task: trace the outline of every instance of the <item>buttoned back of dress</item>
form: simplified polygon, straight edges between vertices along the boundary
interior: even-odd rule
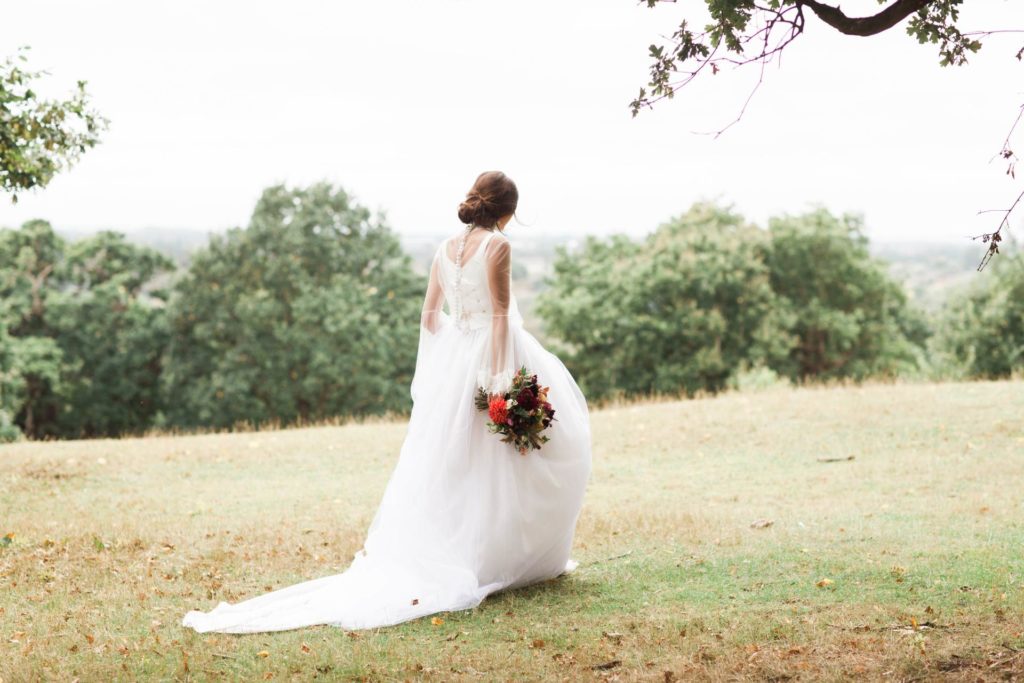
[[[448,245],[457,239],[453,237],[445,241],[439,246],[440,281],[449,312],[454,316],[456,309],[456,283],[461,297],[461,325],[455,321],[457,328],[465,330],[478,330],[491,326],[493,310],[491,295],[488,282],[486,258],[488,245],[496,236],[492,231],[480,243],[468,259],[464,258],[461,265],[461,274],[457,273],[456,264],[448,254]],[[514,294],[510,294],[509,311],[509,324],[522,324],[522,318],[519,312]]]

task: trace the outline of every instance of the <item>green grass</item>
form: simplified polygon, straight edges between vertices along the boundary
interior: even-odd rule
[[[348,680],[850,680],[999,680],[1024,674],[1024,382],[995,383],[882,385],[774,390],[689,401],[655,401],[611,406],[593,412],[594,470],[576,535],[577,572],[540,585],[491,597],[475,609],[373,631],[347,632],[329,627],[256,635],[195,634],[178,626],[183,613],[343,570],[363,539],[405,434],[404,422],[381,422],[263,432],[8,445],[0,449],[0,534],[15,534],[0,554],[0,680]]]

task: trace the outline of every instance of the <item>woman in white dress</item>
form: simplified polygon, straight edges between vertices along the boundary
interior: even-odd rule
[[[511,288],[511,246],[503,230],[515,212],[519,194],[514,183],[500,171],[481,173],[457,212],[466,229],[444,241],[435,252],[422,312],[418,353],[411,388],[413,403],[406,437],[363,546],[343,573],[310,580],[235,604],[221,602],[211,612],[189,611],[181,623],[198,631],[238,633],[276,631],[326,623],[347,629],[366,629],[399,623],[438,612],[474,608],[489,594],[553,578],[578,566],[569,554],[591,467],[591,440],[588,408],[584,396],[563,363],[525,329]],[[522,454],[487,429],[488,416],[473,404],[479,386],[491,395],[505,393],[520,365],[537,376],[555,410],[554,420],[543,433],[551,438],[539,449]]]

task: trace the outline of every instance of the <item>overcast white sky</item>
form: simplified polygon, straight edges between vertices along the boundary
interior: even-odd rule
[[[33,0],[4,6],[0,55],[31,44],[30,65],[52,71],[51,88],[87,78],[96,106],[113,122],[104,142],[42,192],[23,195],[17,207],[0,200],[0,225],[15,226],[27,218],[44,217],[60,228],[142,230],[185,227],[206,230],[245,224],[261,188],[279,182],[294,184],[326,179],[341,184],[366,206],[386,211],[391,226],[406,236],[458,228],[455,208],[479,171],[500,168],[520,187],[520,230],[602,235],[618,230],[640,235],[701,198],[722,198],[760,222],[773,213],[802,211],[813,204],[865,213],[870,235],[885,240],[953,241],[994,227],[993,217],[976,217],[978,209],[1005,207],[1018,192],[993,157],[1024,98],[1024,67],[1012,57],[1024,42],[1020,35],[992,37],[968,67],[941,69],[935,45],[919,46],[902,28],[868,39],[842,37],[810,17],[807,33],[787,49],[780,68],[771,69],[743,119],[717,140],[693,132],[719,129],[735,117],[757,74],[752,68],[708,78],[633,120],[627,106],[648,75],[647,46],[670,33],[684,15],[702,24],[701,1],[666,3],[652,10],[632,0],[389,0],[385,2],[239,1],[152,3]],[[962,24],[969,29],[1024,28],[1018,0],[968,0]],[[851,14],[877,11],[876,0],[844,0],[842,9]]]

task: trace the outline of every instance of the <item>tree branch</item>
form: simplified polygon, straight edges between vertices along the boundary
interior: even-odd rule
[[[1002,218],[995,231],[971,237],[972,240],[979,240],[989,245],[977,269],[979,271],[983,270],[995,255],[999,253],[999,244],[1002,240],[1002,231],[1004,227],[1008,227],[1011,215],[1024,198],[1023,190],[1008,209],[998,210],[986,210],[978,213],[1003,213]],[[1015,179],[1015,166],[1017,157],[1010,147],[1010,142],[1014,132],[1024,116],[1024,105],[1020,106],[1018,115],[1014,121],[1004,142],[1002,149],[998,155],[1008,162],[1008,167],[1006,173],[1011,179]]]
[[[844,14],[840,8],[829,5],[813,0],[797,0],[797,4],[807,6],[824,22],[844,34],[858,36],[871,36],[888,30],[910,15],[931,4],[934,0],[898,0],[875,15],[864,17],[850,17]]]

